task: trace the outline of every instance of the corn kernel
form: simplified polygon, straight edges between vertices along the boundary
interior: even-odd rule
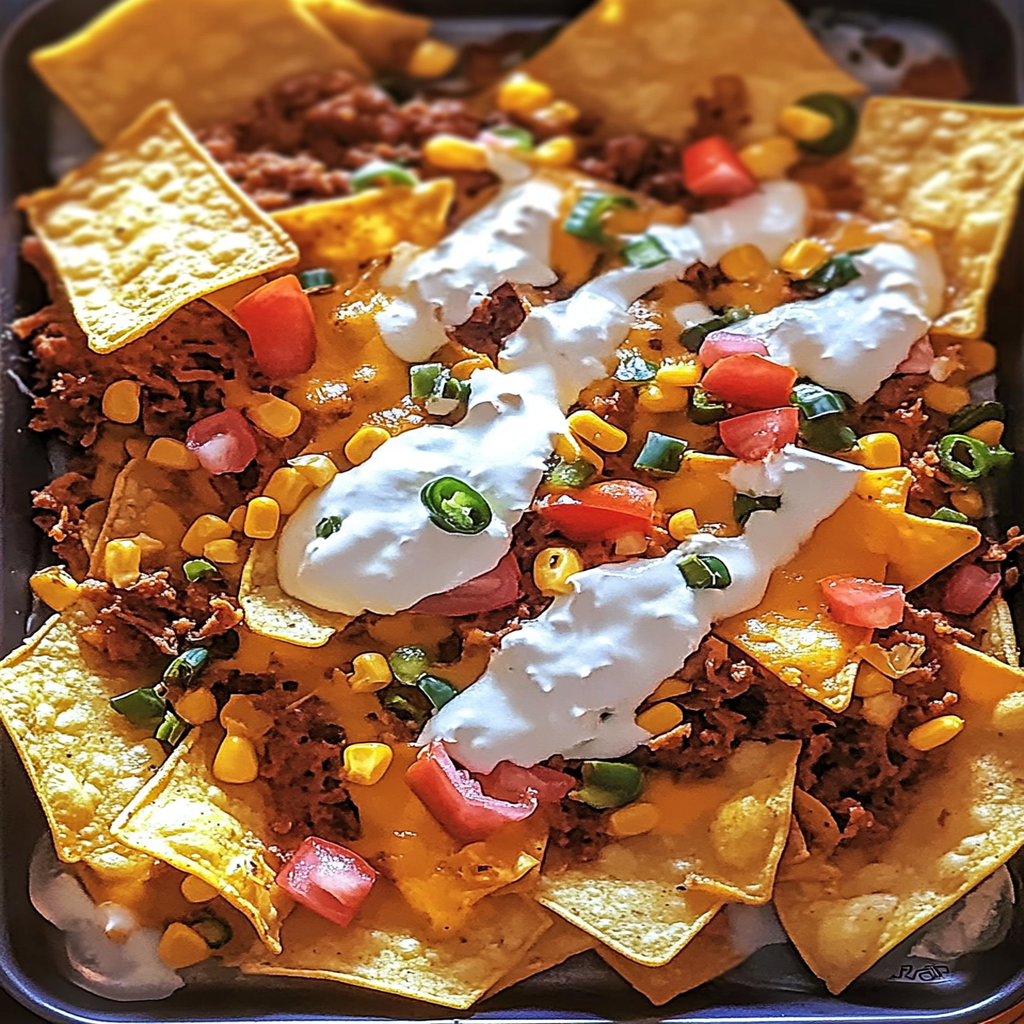
[[[686,362],[662,365],[658,370],[655,379],[656,384],[670,388],[681,388],[692,387],[699,383],[702,373],[702,367],[698,362]]]
[[[539,552],[535,558],[533,566],[533,575],[534,581],[540,592],[546,596],[557,596],[571,593],[573,589],[568,581],[570,577],[581,571],[583,567],[581,559],[575,549],[567,547],[549,547]]]
[[[967,431],[968,435],[982,442],[991,447],[999,445],[1002,439],[1004,428],[1004,424],[998,420],[990,420],[979,424]]]
[[[411,77],[421,79],[436,79],[447,75],[455,65],[459,57],[458,49],[442,41],[428,38],[421,41],[414,50],[407,63],[406,70]]]
[[[984,498],[977,490],[966,488],[951,493],[950,500],[955,509],[972,519],[981,519],[985,514],[986,509]]]
[[[360,693],[374,692],[381,689],[392,681],[392,671],[387,659],[381,653],[367,652],[356,656],[353,660],[353,672],[349,680],[349,685],[353,692]]]
[[[217,716],[217,706],[216,701],[211,691],[202,687],[186,691],[174,704],[174,709],[178,716],[191,725],[200,725],[214,720]]]
[[[104,571],[106,579],[117,588],[124,588],[136,582],[140,577],[141,547],[132,539],[116,539],[107,542],[104,551]]]
[[[159,941],[158,953],[161,960],[169,969],[176,970],[191,966],[208,958],[212,952],[211,948],[197,931],[180,922],[173,922],[166,928]]]
[[[260,496],[250,500],[248,504],[243,529],[245,536],[256,539],[270,539],[276,535],[280,522],[280,507],[275,499],[265,496]]]
[[[571,432],[588,444],[604,452],[620,452],[625,446],[629,438],[624,431],[602,419],[590,410],[579,410],[569,415],[567,422]]]
[[[219,895],[217,889],[195,875],[186,875],[179,886],[183,897],[190,903],[205,903]]]
[[[435,167],[448,170],[482,171],[488,168],[488,153],[483,145],[458,136],[443,133],[439,133],[428,139],[422,148],[423,159]]]
[[[338,468],[332,459],[322,454],[307,454],[288,460],[288,464],[298,470],[316,489],[326,486],[338,474]]]
[[[859,665],[854,685],[854,695],[861,698],[876,696],[883,693],[893,692],[893,681],[875,667],[864,661]]]
[[[344,448],[345,457],[354,465],[358,465],[367,461],[375,451],[389,439],[391,435],[386,429],[376,426],[363,426],[349,439]]]
[[[691,692],[693,688],[692,682],[686,681],[673,676],[666,679],[661,682],[651,696],[655,700],[665,700]]]
[[[642,834],[652,831],[659,823],[659,811],[655,805],[643,802],[638,802],[621,808],[610,815],[608,821],[609,830],[611,834],[620,837],[628,837]]]
[[[960,733],[964,727],[965,723],[963,719],[955,715],[943,715],[919,725],[908,734],[907,740],[911,746],[920,751],[929,751],[948,742]]]
[[[260,429],[271,436],[281,439],[291,436],[300,426],[302,418],[301,410],[292,403],[273,395],[254,395],[251,403],[247,405],[246,410],[249,419]]]
[[[759,180],[772,180],[784,177],[786,173],[799,159],[799,153],[795,144],[791,138],[779,135],[746,145],[739,152],[740,160],[751,174]]]
[[[784,108],[779,117],[779,128],[797,140],[808,142],[818,141],[826,137],[833,131],[834,125],[832,119],[822,112],[803,106],[794,104]]]
[[[664,701],[654,705],[640,714],[636,718],[636,724],[652,735],[661,735],[670,731],[682,723],[683,719],[683,712],[677,705],[668,701]]]
[[[553,447],[554,453],[567,462],[573,462],[582,459],[594,466],[598,474],[602,473],[604,466],[604,459],[589,446],[584,444],[571,434],[561,434],[556,437]]]
[[[199,465],[198,458],[181,442],[171,438],[155,438],[145,455],[148,461],[167,469],[187,471],[197,469]]]
[[[547,106],[533,112],[529,117],[532,124],[545,132],[560,133],[568,131],[580,117],[580,109],[568,101],[556,100]]]
[[[614,553],[619,556],[628,557],[640,555],[646,551],[648,544],[648,539],[643,532],[637,531],[627,533],[618,537],[615,542]]]
[[[274,499],[278,504],[281,514],[289,515],[295,511],[306,496],[313,490],[313,486],[306,476],[297,469],[292,467],[281,467],[274,472],[263,491],[263,495]]]
[[[575,160],[577,155],[577,148],[575,140],[569,135],[559,135],[551,138],[537,146],[533,151],[531,155],[532,162],[537,166],[558,168],[570,166]]]
[[[989,342],[979,339],[957,339],[960,347],[959,356],[969,380],[995,371],[997,359],[995,347]]]
[[[256,707],[251,696],[243,694],[233,694],[220,712],[219,720],[228,735],[243,737],[254,742],[262,738],[270,731],[274,724],[274,717]]]
[[[686,409],[689,403],[689,392],[686,388],[666,385],[657,382],[642,386],[639,390],[638,403],[645,411],[655,413],[663,413],[681,411]]]
[[[750,283],[766,280],[771,274],[772,268],[760,248],[754,244],[746,243],[732,248],[721,257],[719,263],[720,268],[731,280]]]
[[[681,542],[699,532],[699,527],[694,510],[687,508],[678,511],[671,516],[668,523],[668,530],[671,537],[677,541]]]
[[[230,784],[243,784],[253,782],[258,776],[259,765],[256,749],[252,741],[244,736],[230,733],[222,741],[215,757],[213,765],[213,774],[219,781]]]
[[[847,456],[848,460],[872,470],[895,468],[902,464],[902,449],[897,435],[886,432],[880,432],[865,435],[859,438],[855,447]]]
[[[475,356],[464,359],[454,364],[450,371],[453,378],[460,380],[468,380],[471,375],[478,370],[483,369],[494,369],[493,361],[485,355],[480,354]]]
[[[230,538],[232,531],[230,524],[220,517],[212,514],[203,514],[192,523],[186,532],[181,543],[182,550],[195,557],[202,556],[204,547],[211,541]]]
[[[796,278],[806,278],[816,272],[829,258],[828,250],[820,243],[811,239],[805,238],[792,243],[785,251],[780,259],[780,268],[785,272]]]
[[[217,564],[236,564],[240,558],[240,551],[238,542],[233,539],[219,539],[206,543],[203,548],[203,557]]]
[[[970,403],[970,393],[966,387],[934,382],[929,384],[923,389],[922,396],[927,407],[947,415],[952,415],[964,408]]]
[[[246,505],[241,505],[233,509],[228,518],[228,523],[232,530],[236,532],[241,532],[243,528],[246,511]]]
[[[551,104],[554,99],[554,93],[550,87],[523,72],[515,72],[503,81],[497,90],[496,105],[502,112],[529,115]]]
[[[34,594],[54,611],[63,611],[77,600],[80,592],[80,585],[67,571],[64,566],[52,566],[33,573],[29,581]]]
[[[376,742],[353,743],[344,748],[343,759],[347,782],[370,787],[380,781],[392,762],[394,752],[388,744]]]
[[[141,410],[140,401],[140,384],[135,381],[124,379],[113,382],[105,389],[101,402],[102,413],[107,419],[120,424],[131,424],[136,422],[139,418]]]

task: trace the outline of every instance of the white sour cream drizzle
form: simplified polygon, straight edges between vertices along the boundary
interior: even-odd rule
[[[743,535],[728,539],[699,533],[665,557],[598,566],[571,577],[572,594],[557,598],[545,612],[505,637],[483,677],[442,708],[427,725],[419,741],[444,740],[457,761],[472,771],[489,772],[502,759],[529,766],[555,754],[577,758],[607,759],[625,755],[648,737],[634,721],[635,708],[697,648],[714,623],[754,607],[762,598],[773,570],[791,559],[817,524],[832,514],[854,489],[859,468],[812,452],[791,447],[764,463],[737,463],[728,476],[739,492],[782,497],[779,511],[757,511],[750,516]],[[725,589],[693,590],[684,581],[677,565],[688,554],[715,555],[726,564],[733,580]]]

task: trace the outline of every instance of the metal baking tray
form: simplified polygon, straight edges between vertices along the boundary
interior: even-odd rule
[[[829,996],[788,945],[767,946],[725,975],[656,1009],[590,953],[518,985],[457,1019],[461,1021],[740,1021],[981,1022],[1024,1000],[1024,857],[1009,865],[1018,897],[1008,936],[994,949],[930,967],[908,958],[912,937],[839,997]],[[196,970],[187,987],[161,1002],[114,1003],[91,995],[72,984],[59,933],[33,910],[27,894],[28,866],[33,847],[46,825],[10,740],[3,734],[0,747],[0,985],[20,1003],[49,1022],[176,1022],[229,1024],[260,1021],[454,1020],[445,1009],[325,982],[247,977],[221,968]],[[0,29],[5,29],[0,65],[0,325],[42,303],[41,285],[17,257],[21,228],[13,197],[48,183],[54,104],[27,65],[29,51],[74,31],[105,6],[109,0],[51,0],[30,8],[27,0],[0,0]],[[31,401],[17,379],[30,377],[30,366],[19,342],[6,331],[0,339],[0,654],[16,647],[26,633],[30,610],[27,576],[49,557],[43,536],[30,522],[31,490],[43,486],[52,473],[44,439],[26,429]],[[958,44],[977,101],[1024,103],[1024,0],[851,0],[840,9],[914,18],[941,28]],[[999,396],[1009,409],[1009,444],[1024,450],[1024,291],[1021,287],[1024,218],[1019,218],[991,301],[989,338],[999,347],[1001,365]],[[414,0],[403,6],[447,21],[450,30],[463,38],[481,14],[510,28],[570,16],[585,5],[577,0]],[[1024,519],[1024,467],[1019,459],[1002,504],[1005,526]],[[796,6],[805,14],[820,3],[798,0]],[[9,1022],[11,1012],[0,1003],[0,1020]]]

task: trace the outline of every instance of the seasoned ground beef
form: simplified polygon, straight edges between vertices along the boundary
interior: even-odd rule
[[[41,528],[53,542],[53,550],[60,560],[65,563],[73,576],[80,580],[87,574],[89,558],[82,541],[85,507],[95,499],[91,480],[81,473],[69,472],[56,478],[33,495],[33,508],[40,510],[34,517],[35,524]]]
[[[510,284],[504,284],[484,299],[467,321],[448,332],[452,340],[471,350],[481,353],[496,361],[503,342],[520,327],[526,317],[526,311],[515,289]]]

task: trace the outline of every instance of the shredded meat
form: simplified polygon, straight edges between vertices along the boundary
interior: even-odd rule
[[[67,566],[72,575],[80,579],[86,575],[88,568],[88,555],[82,543],[84,506],[95,500],[91,482],[85,475],[75,472],[68,472],[56,478],[33,495],[33,508],[40,510],[33,520],[51,539],[55,553]]]
[[[521,326],[527,314],[518,295],[512,285],[504,284],[486,297],[465,322],[449,331],[450,338],[464,347],[483,354],[496,361],[503,342]]]

